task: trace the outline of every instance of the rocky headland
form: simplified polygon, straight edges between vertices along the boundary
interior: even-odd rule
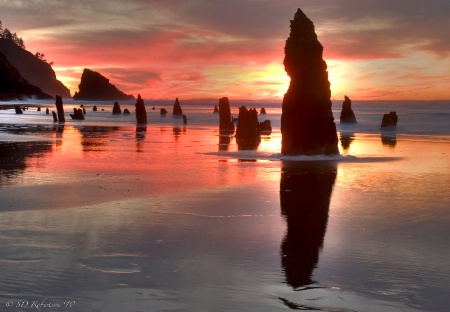
[[[32,84],[23,77],[20,73],[17,68],[12,65],[4,54],[0,52],[0,101],[20,100],[24,100],[29,98],[38,99],[53,99],[52,96],[42,91],[39,87]]]
[[[11,40],[0,38],[0,52],[4,54],[10,62],[30,84],[37,86],[44,92],[54,97],[57,94],[65,98],[71,98],[70,90],[60,81],[56,77],[56,75],[50,64],[38,58],[30,52],[20,47]]]

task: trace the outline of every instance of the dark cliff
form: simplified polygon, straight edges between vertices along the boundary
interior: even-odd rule
[[[62,96],[64,98],[71,98],[70,90],[56,78],[56,74],[50,65],[34,56],[32,53],[17,46],[13,41],[6,39],[0,39],[0,52],[4,54],[10,62],[30,84],[37,85],[43,92],[53,96],[58,95]]]
[[[135,96],[125,94],[112,84],[111,84],[107,78],[103,76],[99,73],[86,68],[85,68],[83,72],[79,86],[79,92],[76,92],[73,98],[75,100],[85,100],[108,101],[116,101],[133,100]]]
[[[29,83],[9,61],[4,54],[0,53],[0,101],[19,100],[23,100],[28,98],[41,99],[52,99],[53,97],[45,93],[38,87]]]

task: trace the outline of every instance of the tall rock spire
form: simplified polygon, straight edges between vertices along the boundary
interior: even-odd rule
[[[322,59],[323,47],[317,38],[313,23],[299,8],[290,24],[290,34],[286,42],[284,63],[285,69],[291,80],[289,88],[284,97],[282,107],[281,125],[282,141],[282,153],[291,155],[334,154],[339,154],[337,133],[331,108],[331,97],[330,84],[328,80],[327,63]]]

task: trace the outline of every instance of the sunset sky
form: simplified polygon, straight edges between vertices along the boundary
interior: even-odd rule
[[[235,99],[281,99],[288,87],[289,79],[283,68],[284,45],[289,33],[289,22],[299,7],[314,22],[319,39],[324,47],[324,57],[328,65],[333,99],[343,99],[345,94],[353,99],[368,100],[395,99],[450,99],[450,0],[243,0],[94,0],[0,0],[0,19],[3,25],[23,38],[27,49],[33,53],[37,51],[45,53],[47,60],[55,62],[53,66],[59,80],[71,89],[72,96],[77,89],[83,69],[88,68],[100,72],[125,93],[140,94],[147,99],[189,99],[229,97]]]

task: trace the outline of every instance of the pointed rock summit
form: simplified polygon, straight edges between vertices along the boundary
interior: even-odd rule
[[[290,34],[286,42],[284,63],[285,69],[291,80],[289,88],[284,97],[282,107],[281,125],[282,141],[282,153],[288,155],[339,154],[337,133],[331,108],[331,97],[330,84],[328,80],[327,64],[323,59],[323,48],[317,37],[313,23],[299,8],[290,24]]]
[[[135,96],[125,94],[108,81],[110,80],[106,78],[99,73],[86,68],[85,68],[83,72],[79,86],[79,92],[76,92],[73,98],[75,100],[81,100],[114,101],[133,100]]]

